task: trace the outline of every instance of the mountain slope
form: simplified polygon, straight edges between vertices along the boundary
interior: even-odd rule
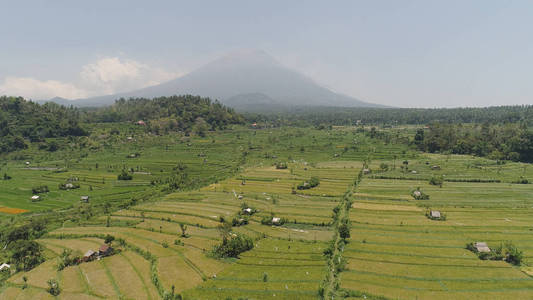
[[[149,98],[179,94],[192,94],[219,100],[223,103],[238,108],[238,102],[246,102],[247,106],[253,108],[255,101],[260,101],[262,106],[266,105],[299,106],[332,106],[355,107],[379,107],[379,106],[336,93],[315,83],[310,79],[298,73],[283,66],[267,54],[261,51],[244,51],[231,54],[214,61],[184,76],[159,85],[149,87],[130,92],[77,100],[73,104],[77,106],[98,106],[112,104],[117,98],[142,97]],[[265,103],[265,99],[269,99],[269,103]]]

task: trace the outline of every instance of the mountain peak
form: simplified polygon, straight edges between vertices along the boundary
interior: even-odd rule
[[[200,68],[186,75],[168,82],[130,92],[73,101],[72,105],[85,106],[98,106],[111,104],[118,98],[142,97],[149,98],[174,95],[190,94],[217,99],[222,102],[238,109],[245,105],[247,110],[253,110],[255,106],[317,106],[358,107],[375,107],[379,106],[336,93],[317,84],[307,77],[293,70],[288,69],[264,51],[256,49],[245,49],[232,52],[207,64]]]

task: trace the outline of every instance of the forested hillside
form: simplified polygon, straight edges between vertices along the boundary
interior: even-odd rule
[[[112,122],[135,121],[141,120],[146,121],[149,128],[156,131],[163,130],[190,132],[193,128],[200,131],[222,129],[231,124],[238,124],[243,123],[244,119],[232,109],[227,107],[216,101],[212,101],[208,98],[203,98],[198,96],[186,95],[181,96],[175,96],[154,98],[153,100],[145,98],[132,98],[127,100],[123,98],[116,101],[114,105],[87,112],[86,119],[89,122]]]
[[[80,116],[79,111],[73,108],[69,108],[52,103],[48,103],[41,105],[25,100],[20,97],[8,97],[2,96],[0,99],[0,153],[14,151],[18,149],[23,149],[27,147],[27,142],[37,142],[41,141],[45,138],[71,136],[82,136],[88,133],[81,127],[78,120]]]

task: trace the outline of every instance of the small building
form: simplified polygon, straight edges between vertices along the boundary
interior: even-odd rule
[[[363,174],[366,174],[364,175],[369,174],[371,173],[371,170],[367,168],[363,169]]]
[[[98,255],[101,256],[107,256],[111,254],[113,250],[113,248],[106,244],[104,244],[99,248]]]
[[[439,219],[441,218],[441,214],[440,211],[436,211],[432,210],[431,212],[430,210],[430,214],[431,218],[435,218]]]
[[[6,263],[4,263],[0,265],[0,271],[8,270],[10,269],[10,265]]]
[[[252,214],[252,209],[250,208],[245,208],[244,210],[243,208],[243,212],[246,214],[250,214],[248,215]]]
[[[36,201],[40,200],[40,196],[36,195],[33,195],[31,198],[32,201]]]
[[[486,242],[475,242],[474,245],[478,252],[491,252],[491,251]]]
[[[146,126],[146,123],[142,120],[140,120],[136,122],[136,124],[142,126]]]
[[[82,261],[86,262],[90,261],[94,259],[96,255],[96,251],[95,253],[93,250],[88,250],[85,254],[82,259]]]
[[[281,220],[279,217],[273,217],[272,220],[272,224],[279,224]]]
[[[74,185],[71,183],[67,183],[66,185],[65,183],[65,188],[70,189],[74,188]]]
[[[441,167],[438,165],[434,165],[430,168],[433,170],[441,170]]]
[[[413,192],[413,196],[418,197],[420,197],[422,194],[420,190],[416,190]]]
[[[89,201],[89,196],[88,196],[84,195],[86,196],[81,196],[80,199],[81,202],[88,203]]]
[[[238,195],[238,199],[243,199],[243,195]]]
[[[30,164],[29,160],[28,162],[27,160],[25,163],[26,166],[29,166]]]

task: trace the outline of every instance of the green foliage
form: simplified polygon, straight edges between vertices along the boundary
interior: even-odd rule
[[[437,186],[442,187],[444,180],[445,179],[441,176],[432,176],[429,181],[429,184]]]
[[[11,257],[11,261],[15,264],[17,271],[26,271],[30,270],[37,265],[44,261],[44,258],[42,254],[42,250],[40,245],[34,241],[24,240],[18,240],[10,245],[9,250],[12,253]]]
[[[48,286],[47,291],[53,296],[58,296],[60,293],[61,292],[58,281],[54,279],[49,279],[47,282]]]
[[[229,238],[223,239],[222,243],[213,247],[212,253],[214,257],[223,258],[230,257],[237,258],[240,253],[253,249],[254,245],[253,241],[250,237],[240,234],[232,234]]]
[[[180,228],[181,232],[181,237],[187,238],[188,236],[186,232],[187,228],[187,225],[183,223],[179,223]]]
[[[78,110],[74,108],[69,108],[52,103],[48,103],[41,105],[33,102],[27,101],[20,97],[10,97],[0,96],[0,154],[28,148],[26,141],[35,142],[41,142],[46,138],[50,138],[72,136],[84,136],[88,134],[86,130],[81,127],[79,123],[80,114]],[[46,147],[50,151],[56,151],[59,147],[58,143],[52,142]]]
[[[208,98],[204,98],[197,96],[186,95],[182,96],[159,97],[152,100],[143,98],[119,99],[112,106],[99,109],[89,113],[85,117],[88,122],[116,122],[146,120],[146,129],[157,134],[172,131],[195,132],[201,136],[208,130],[225,129],[228,125],[235,124],[241,124],[245,121],[242,116],[234,112],[234,110],[223,105],[217,101],[212,101]]]
[[[312,177],[308,180],[303,182],[298,185],[297,184],[297,189],[300,190],[310,189],[315,187],[319,185],[320,183],[320,181],[318,177]]]
[[[40,186],[32,187],[32,193],[35,194],[45,193],[49,192],[49,190],[48,186],[44,185],[42,185]]]
[[[72,256],[72,250],[70,249],[63,249],[63,251],[59,257],[58,259],[58,263],[57,267],[58,271],[62,271],[65,267],[69,266],[76,265],[80,262],[80,258],[75,256]]]
[[[107,234],[104,239],[104,242],[107,244],[113,243],[111,242],[114,241],[115,239],[115,237],[111,235]]]
[[[288,164],[285,162],[279,162],[275,163],[275,165],[276,169],[286,169],[288,168]]]
[[[132,180],[133,178],[134,177],[130,174],[124,169],[122,171],[117,177],[118,180]]]

